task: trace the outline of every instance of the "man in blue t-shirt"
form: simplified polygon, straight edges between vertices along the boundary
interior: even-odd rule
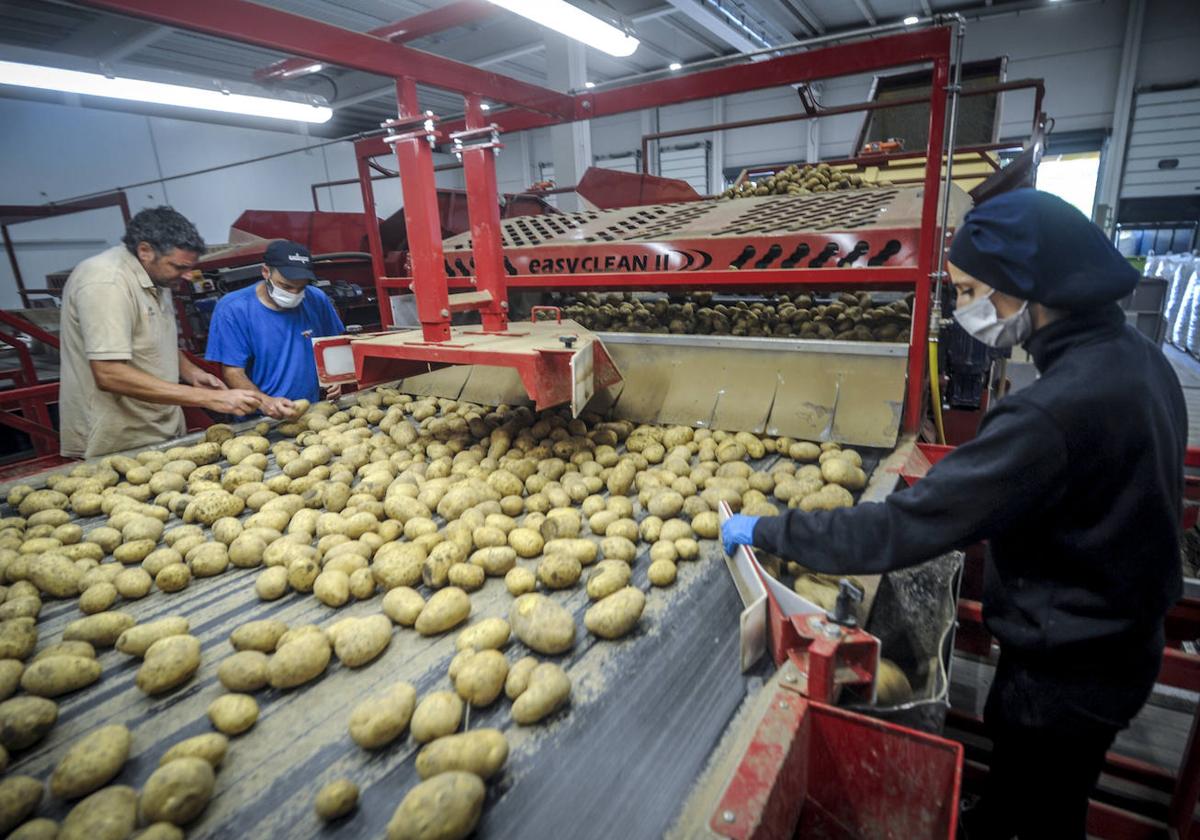
[[[344,333],[345,328],[329,298],[309,282],[316,279],[311,269],[310,250],[295,242],[276,240],[266,248],[261,282],[226,295],[217,302],[210,324],[205,358],[222,364],[225,382],[232,388],[247,389],[261,394],[261,412],[276,419],[290,418],[294,413],[293,400],[305,399],[315,403],[321,396],[311,339]],[[326,393],[330,397],[338,396],[337,386]]]

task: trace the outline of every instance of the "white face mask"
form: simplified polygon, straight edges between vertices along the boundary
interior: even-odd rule
[[[276,286],[276,285],[269,280],[267,282],[267,290],[270,297],[280,308],[287,309],[293,309],[300,305],[304,298],[305,292],[303,289],[298,293],[289,292]]]
[[[1026,301],[1017,312],[1006,318],[1000,318],[991,300],[993,291],[966,306],[955,310],[954,317],[963,329],[979,341],[996,348],[1008,348],[1024,342],[1032,333],[1032,324]]]

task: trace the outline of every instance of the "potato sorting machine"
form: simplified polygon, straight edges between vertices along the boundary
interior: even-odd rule
[[[394,153],[402,181],[410,258],[410,276],[386,276],[378,225],[366,225],[384,331],[315,341],[323,381],[354,381],[364,388],[394,381],[403,393],[490,405],[523,402],[571,416],[618,418],[842,443],[860,449],[870,481],[858,501],[879,500],[897,487],[925,413],[934,291],[942,274],[942,244],[970,201],[953,183],[953,112],[963,20],[954,16],[812,39],[751,62],[742,55],[667,78],[560,93],[244,0],[84,0],[85,5],[397,79],[398,114],[379,135],[355,142],[365,208],[374,206],[368,160]],[[649,603],[637,632],[615,644],[585,635],[560,661],[573,680],[570,706],[543,727],[516,726],[503,703],[468,712],[466,728],[499,727],[509,736],[510,761],[489,788],[478,837],[778,837],[809,831],[836,838],[954,837],[963,760],[962,747],[937,736],[946,711],[962,555],[950,554],[908,572],[863,581],[862,602],[827,613],[788,600],[754,557],[725,558],[710,540],[696,563],[682,564],[678,582]],[[499,220],[494,161],[505,133],[747,91],[916,64],[932,68],[926,165],[921,185],[722,201],[713,199]],[[188,837],[378,837],[399,800],[415,783],[415,745],[403,740],[366,757],[346,736],[346,714],[358,699],[406,679],[422,694],[440,685],[454,650],[453,635],[420,639],[401,632],[376,664],[358,671],[336,666],[304,690],[266,692],[257,728],[232,741],[213,800]],[[567,319],[511,320],[509,294],[526,290],[718,290],[743,292],[801,288],[822,291],[851,288],[914,294],[908,343],[593,333]],[[46,740],[14,756],[11,771],[45,777],[69,740],[103,723],[122,721],[134,730],[135,751],[119,783],[141,785],[171,742],[209,730],[204,710],[216,692],[215,671],[231,629],[252,618],[279,618],[291,624],[332,622],[328,608],[311,598],[261,602],[254,596],[251,569],[233,569],[169,600],[155,596],[123,606],[140,621],[182,612],[203,641],[205,659],[195,680],[179,691],[149,702],[132,688],[134,664],[106,651],[101,683],[62,700],[58,724]],[[466,176],[471,232],[442,241],[431,153],[439,145],[461,154]],[[310,813],[317,787],[342,775],[356,779],[363,791],[357,814],[323,828]],[[890,708],[873,703],[880,655],[895,660],[912,684],[913,696]],[[465,116],[444,120],[418,106],[418,82],[463,94]],[[493,579],[475,594],[472,618],[507,614],[510,597]],[[420,328],[394,330],[390,296],[404,290],[414,295]],[[74,601],[48,604],[37,627],[50,640],[76,615]],[[579,588],[553,594],[578,619],[588,604]],[[366,599],[348,604],[337,616],[377,613],[378,605]],[[635,562],[632,585],[648,589],[645,562]],[[449,4],[444,27],[460,22],[464,4]],[[480,314],[478,326],[451,322],[466,311]],[[60,818],[68,805],[50,801],[44,812]]]

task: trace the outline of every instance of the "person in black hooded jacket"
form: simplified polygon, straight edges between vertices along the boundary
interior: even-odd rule
[[[733,516],[721,529],[727,551],[748,543],[825,574],[880,573],[903,568],[984,539],[990,544],[983,601],[985,622],[1001,648],[984,718],[994,745],[989,775],[979,804],[964,815],[967,838],[1084,838],[1088,798],[1113,740],[1148,699],[1161,663],[1166,612],[1181,593],[1179,538],[1187,423],[1182,389],[1161,350],[1127,324],[1116,301],[1130,293],[1139,277],[1086,216],[1053,195],[1024,188],[995,197],[969,212],[951,244],[949,270],[957,295],[956,318],[969,333],[992,346],[1026,345],[1040,375],[1032,385],[999,401],[983,420],[976,438],[954,450],[912,487],[892,493],[885,502],[826,512],[789,511],[774,517]]]

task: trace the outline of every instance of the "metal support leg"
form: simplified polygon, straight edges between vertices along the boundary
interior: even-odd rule
[[[507,328],[507,287],[503,257],[495,164],[495,157],[498,146],[494,140],[464,147],[461,153],[465,174],[474,264],[474,281],[479,291],[490,294],[491,300],[480,307],[484,331],[501,332]],[[485,130],[486,126],[479,96],[469,95],[466,99],[466,122],[468,131]]]
[[[367,238],[372,267],[373,281],[376,288],[381,327],[384,331],[393,325],[390,293],[378,282],[386,274],[380,228],[375,208],[375,201],[368,157],[359,155],[357,159],[357,166],[362,199]]]
[[[442,342],[450,339],[450,318],[447,277],[445,273],[440,220],[432,155],[432,145],[437,135],[430,114],[422,130],[410,131],[389,140],[393,144],[398,162],[404,200],[404,209],[413,273],[412,286],[424,338],[428,342]],[[415,81],[408,77],[397,80],[399,123],[411,123],[421,120]]]
[[[918,272],[912,318],[908,374],[908,389],[904,413],[903,429],[908,432],[918,432],[922,421],[925,402],[928,357],[927,334],[930,311],[931,277],[938,264],[938,249],[945,246],[933,221],[937,218],[942,167],[946,101],[949,72],[949,58],[940,58],[934,61],[930,106],[929,138],[922,210],[922,219],[930,223],[922,225],[923,238],[919,245]]]

